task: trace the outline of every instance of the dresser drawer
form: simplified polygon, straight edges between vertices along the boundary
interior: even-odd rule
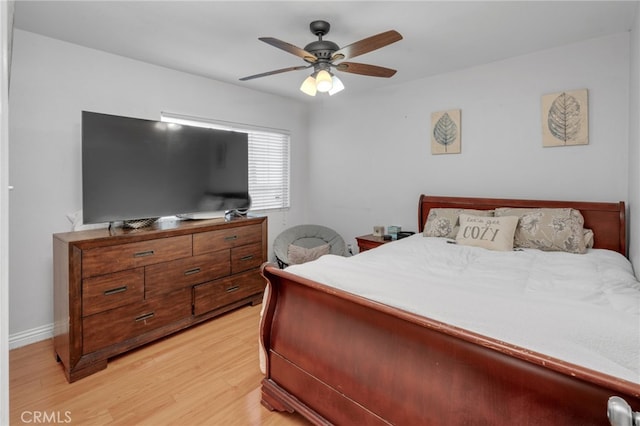
[[[192,252],[192,235],[179,236],[139,242],[82,250],[82,277],[84,278],[133,268],[191,256]]]
[[[82,315],[85,316],[91,315],[131,303],[140,302],[144,301],[144,268],[141,267],[133,269],[95,277],[89,278],[82,280]]]
[[[251,269],[259,267],[263,263],[262,252],[262,243],[255,243],[231,249],[231,273],[234,274]]]
[[[217,279],[229,275],[231,270],[230,257],[230,250],[223,250],[187,258],[174,261],[161,263],[145,267],[145,297],[148,298],[184,287]]]
[[[250,296],[263,292],[266,282],[259,272],[255,271],[251,271],[233,277],[199,285],[194,287],[194,315],[200,315]]]
[[[199,233],[193,235],[193,249],[194,255],[209,252],[226,248],[231,248],[253,243],[258,243],[262,241],[262,226],[259,224],[239,227],[234,227],[211,231]]]
[[[149,299],[142,303],[135,303],[84,318],[83,325],[83,353],[87,354],[143,334],[171,323],[191,316],[191,288],[185,288],[171,294],[165,295],[160,298]]]

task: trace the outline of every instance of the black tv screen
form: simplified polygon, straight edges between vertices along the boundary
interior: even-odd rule
[[[176,215],[199,218],[223,215],[225,211],[249,208],[248,179],[248,137],[246,133],[219,130],[83,111],[82,116],[82,192],[83,222],[87,224],[120,221],[127,221]]]

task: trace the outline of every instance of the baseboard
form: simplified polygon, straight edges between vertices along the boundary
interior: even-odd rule
[[[43,326],[37,327],[32,329],[17,333],[9,335],[9,350],[21,347],[33,343],[52,338],[53,336],[53,324],[49,324]]]

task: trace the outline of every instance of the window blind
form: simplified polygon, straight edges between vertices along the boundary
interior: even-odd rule
[[[248,134],[248,147],[249,155],[248,164],[249,174],[248,178],[249,184],[249,192],[252,201],[251,210],[259,210],[282,209],[290,207],[290,156],[289,149],[290,141],[289,132],[277,129],[272,129],[249,125],[188,116],[171,113],[161,112],[161,120],[166,122],[225,130],[229,130],[243,132]]]

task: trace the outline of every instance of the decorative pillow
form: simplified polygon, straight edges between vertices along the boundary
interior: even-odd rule
[[[593,248],[594,244],[594,234],[592,230],[584,227],[583,232],[585,243],[586,248]]]
[[[430,211],[424,228],[423,235],[427,237],[436,237],[455,238],[458,232],[459,226],[459,222],[458,218],[460,214],[466,214],[478,216],[493,216],[493,210],[455,209],[457,208],[432,208]]]
[[[306,248],[298,246],[292,244],[288,246],[288,255],[289,265],[300,264],[311,261],[317,259],[323,255],[328,254],[330,250],[330,245],[326,244],[311,248]]]
[[[513,250],[513,245],[514,235],[519,219],[517,216],[504,216],[499,218],[493,217],[483,217],[464,214],[459,215],[460,229],[456,237],[457,244],[481,247],[491,250],[502,251],[508,251]]]
[[[593,234],[585,233],[583,216],[578,210],[570,208],[543,208],[535,209],[502,207],[495,210],[496,217],[507,216],[520,216],[520,222],[515,234],[514,243],[515,247],[534,248],[546,251],[562,251],[581,254],[586,252],[588,239],[592,239]]]

